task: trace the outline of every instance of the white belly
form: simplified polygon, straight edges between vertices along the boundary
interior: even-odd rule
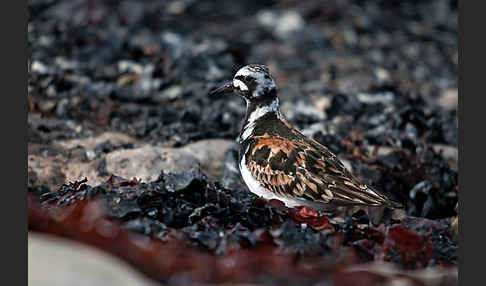
[[[277,199],[279,198],[273,193],[269,191],[262,187],[262,185],[256,180],[248,169],[246,163],[246,161],[245,156],[244,155],[240,163],[240,169],[242,177],[244,181],[248,187],[251,192],[259,196],[269,200],[274,198]]]
[[[307,206],[311,207],[315,209],[319,209],[324,208],[325,204],[318,203],[305,200],[301,199],[294,199],[280,196],[264,188],[253,176],[247,167],[246,163],[245,154],[241,161],[239,166],[241,173],[243,179],[246,184],[251,192],[255,194],[268,200],[273,199],[277,199],[283,202],[288,207],[303,206]]]

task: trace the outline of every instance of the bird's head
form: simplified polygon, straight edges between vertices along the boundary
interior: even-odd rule
[[[270,101],[276,98],[276,87],[274,79],[271,76],[267,67],[263,65],[259,65],[252,64],[243,67],[237,71],[232,81],[230,81],[217,88],[210,91],[210,95],[219,95],[233,93],[238,94],[250,102],[261,101]]]

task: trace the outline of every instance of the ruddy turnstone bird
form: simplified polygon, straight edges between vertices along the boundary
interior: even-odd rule
[[[233,93],[240,94],[246,101],[247,105],[246,116],[239,136],[237,140],[240,145],[239,158],[239,166],[242,177],[251,192],[266,199],[277,199],[285,203],[287,207],[302,206],[308,206],[314,209],[323,210],[332,205],[358,205],[400,208],[400,204],[393,201],[371,187],[362,183],[346,169],[340,160],[324,146],[312,139],[305,136],[289,124],[280,111],[276,85],[266,66],[260,65],[247,65],[239,70],[231,81],[211,91],[209,95],[219,95]]]

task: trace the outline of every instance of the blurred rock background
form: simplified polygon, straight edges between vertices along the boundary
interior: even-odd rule
[[[311,136],[330,135],[338,139],[347,138],[354,129],[373,145],[399,147],[407,140],[423,141],[441,150],[453,161],[456,156],[457,134],[457,3],[452,1],[273,1],[73,1],[29,0],[28,46],[29,52],[29,78],[28,91],[29,113],[29,184],[55,187],[64,182],[86,176],[94,183],[104,179],[104,169],[118,163],[127,151],[136,153],[138,148],[147,144],[163,148],[179,147],[202,140],[225,139],[232,141],[237,136],[245,107],[237,96],[213,100],[206,96],[208,89],[223,80],[230,78],[238,68],[247,63],[261,63],[269,66],[278,83],[284,113],[292,123]],[[164,154],[179,153],[171,148],[167,152],[150,150],[148,157],[160,162]],[[218,140],[215,144],[200,144],[197,148],[221,149],[228,147],[228,143]],[[184,153],[182,162],[190,161],[189,154]],[[330,144],[331,149],[340,154],[340,149]]]

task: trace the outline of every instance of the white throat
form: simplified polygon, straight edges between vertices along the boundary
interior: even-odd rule
[[[276,112],[278,117],[280,117],[281,116],[279,108],[279,101],[277,97],[276,99],[269,104],[264,106],[258,107],[250,113],[244,127],[243,128],[241,135],[238,141],[241,143],[243,141],[249,138],[253,132],[254,127],[257,120],[265,115],[270,112]],[[248,109],[249,103],[247,100],[247,111]]]
[[[248,118],[248,123],[252,123],[254,122],[269,112],[272,112],[279,111],[279,102],[278,98],[274,98],[276,99],[273,101],[268,105],[258,107],[253,111],[251,113]],[[247,110],[249,104],[247,100]]]

